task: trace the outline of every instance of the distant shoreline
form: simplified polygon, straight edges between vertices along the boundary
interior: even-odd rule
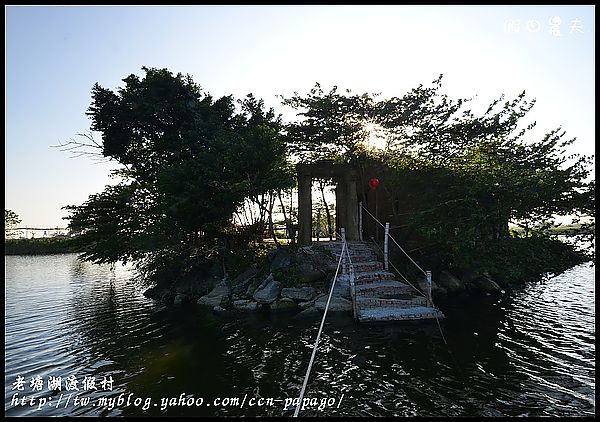
[[[78,251],[74,245],[72,237],[66,236],[53,236],[55,237],[14,239],[5,239],[5,255],[31,255],[54,254],[73,253]]]
[[[595,229],[595,225],[587,225],[585,226],[581,224],[572,224],[566,225],[555,226],[548,229],[546,231],[553,235],[561,235],[565,234],[572,233],[586,234],[593,233]],[[510,230],[520,234],[524,232],[524,228],[515,226],[513,228],[511,225]],[[534,226],[532,229],[536,229]]]

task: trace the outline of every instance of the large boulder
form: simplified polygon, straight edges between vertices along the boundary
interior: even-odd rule
[[[463,282],[457,277],[447,271],[441,271],[439,278],[439,287],[444,288],[447,292],[451,293],[463,291],[465,290],[465,286]]]
[[[168,305],[173,304],[175,296],[175,292],[172,291],[168,289],[161,289],[159,292],[159,296],[158,298],[161,303]]]
[[[271,273],[280,270],[284,270],[288,268],[292,265],[292,257],[290,253],[287,249],[283,248],[278,248],[274,254],[270,266]]]
[[[281,298],[287,298],[302,301],[309,301],[314,298],[318,294],[314,287],[306,286],[308,287],[287,288],[283,288],[281,292]]]
[[[163,286],[153,286],[144,291],[143,295],[149,298],[151,298],[165,304],[173,304],[177,293],[170,289]]]
[[[311,284],[318,281],[322,279],[326,276],[325,272],[315,269],[312,265],[308,264],[302,264],[297,267],[296,272],[296,276],[299,283],[306,284]]]
[[[321,315],[319,311],[313,306],[312,306],[305,309],[297,314],[293,317],[294,319],[313,318],[317,318]]]
[[[255,278],[259,272],[259,270],[251,267],[246,270],[240,274],[231,282],[233,295],[242,295],[247,292],[248,288],[252,283]]]
[[[200,292],[201,282],[202,281],[189,277],[188,278],[180,279],[174,284],[173,289],[176,294],[187,295],[191,296]],[[207,285],[211,280],[206,280]]]
[[[329,305],[328,312],[343,312],[352,311],[352,303],[351,301],[339,296],[332,296],[331,300]],[[315,308],[324,312],[328,297],[327,295],[324,295],[315,300]]]
[[[271,273],[257,288],[253,295],[254,300],[259,303],[264,304],[269,304],[276,300],[279,296],[282,290],[282,286],[279,282],[274,279]]]
[[[157,286],[155,285],[150,287],[143,292],[143,295],[148,298],[158,298],[159,296],[159,292],[160,288]]]
[[[286,311],[293,310],[297,309],[297,306],[293,299],[286,298],[282,298],[275,301],[270,304],[270,310],[275,311]]]
[[[262,281],[257,277],[256,277],[252,279],[252,281],[246,291],[245,298],[250,299],[252,299],[254,293],[257,289],[262,283]],[[242,294],[238,296],[244,296],[242,292]]]
[[[249,311],[254,311],[258,309],[259,304],[256,302],[249,300],[237,300],[233,302],[233,308],[235,309]]]
[[[297,305],[300,310],[304,310],[311,307],[314,307],[314,300],[310,301],[304,302],[299,302]]]
[[[231,291],[231,287],[228,281],[225,280],[218,283],[210,293],[198,299],[197,304],[215,307],[226,307],[230,300]]]
[[[487,293],[496,295],[499,294],[504,293],[504,290],[493,280],[487,276],[483,275],[476,278],[470,282],[467,286],[470,290],[475,290],[482,293]]]
[[[462,281],[466,285],[470,283],[481,276],[483,275],[480,271],[469,268],[463,268],[458,271],[457,274]]]

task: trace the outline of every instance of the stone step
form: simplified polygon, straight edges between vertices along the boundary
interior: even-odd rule
[[[355,274],[370,272],[379,271],[383,270],[384,266],[383,262],[375,261],[363,261],[359,262],[353,263]]]
[[[342,242],[338,243],[318,244],[317,247],[330,250],[333,251],[340,251],[342,248],[342,244]],[[372,250],[371,246],[366,244],[349,244],[348,247],[350,251],[354,251],[353,250],[357,251]]]
[[[443,314],[438,308],[429,307],[426,298],[419,296],[415,296],[415,290],[407,284],[397,281],[393,273],[383,270],[383,263],[379,262],[375,252],[366,242],[348,242],[350,259],[354,268],[355,278],[355,288],[357,315],[357,319],[362,322],[413,320],[444,318]],[[344,275],[336,285],[334,292],[341,296],[349,295],[348,276]],[[329,242],[320,246],[329,251],[339,260],[342,249],[342,242]]]
[[[350,254],[350,256],[352,264],[360,263],[377,261],[377,260],[376,256],[367,254],[355,255]],[[338,254],[335,259],[337,260],[335,261],[339,260],[339,255]]]
[[[354,248],[350,248],[349,251],[350,255],[359,255],[366,254],[375,255],[375,251],[369,248],[359,248],[361,249]],[[341,252],[341,248],[342,247],[331,250],[331,252],[339,256]],[[345,255],[346,251],[344,251]]]
[[[407,308],[403,307],[393,307],[376,308],[362,309],[357,310],[357,317],[360,322],[393,321],[404,320],[416,320],[427,319],[444,318],[443,314],[439,309],[425,306],[420,306]]]
[[[377,271],[355,273],[356,285],[361,284],[368,283],[376,281],[391,280],[395,280],[396,276],[393,273],[381,270]]]
[[[378,259],[376,255],[369,253],[350,253],[350,258],[352,262],[361,261],[361,262],[368,261],[378,261]],[[338,254],[334,254],[334,257],[336,261],[340,259],[340,255]],[[347,257],[346,253],[345,255],[344,253],[345,257]]]
[[[365,249],[371,249],[371,245],[366,242],[357,242],[351,241],[347,243],[350,250]],[[341,250],[342,242],[321,242],[317,244],[320,247],[335,249]]]
[[[313,242],[313,244],[325,247],[329,247],[340,246],[341,248],[342,242],[338,240],[333,240],[335,241],[327,241]],[[351,247],[362,247],[366,246],[368,247],[370,246],[370,242],[362,241],[347,241],[347,244]]]
[[[349,287],[349,283],[346,281],[342,279],[338,279],[335,286],[334,287],[333,295],[336,296],[341,296],[347,298],[351,298],[350,288]]]
[[[386,296],[390,296],[414,293],[414,289],[408,285],[397,281],[379,281],[377,282],[360,284],[356,284],[355,287],[356,297],[373,297],[378,298]]]
[[[362,310],[372,308],[382,308],[393,307],[397,308],[422,307],[427,306],[427,299],[423,297],[416,297],[407,300],[403,299],[387,299],[371,297],[357,297],[356,300],[357,307]]]

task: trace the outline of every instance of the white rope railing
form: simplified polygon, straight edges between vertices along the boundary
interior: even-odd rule
[[[386,236],[386,242],[389,237],[396,245],[419,270],[426,276],[429,290],[428,294],[423,293],[409,282],[405,276],[391,263],[390,263],[394,269],[407,283],[421,294],[427,298],[430,303],[430,306],[434,306],[431,295],[431,272],[423,270],[398,243],[389,233],[389,222],[387,227],[382,223],[365,208],[361,202],[359,206],[361,210],[365,210],[378,224],[384,228]],[[447,342],[443,333],[437,314],[435,314],[435,318],[443,341],[447,346]],[[359,212],[360,217],[359,219],[360,225],[360,236],[362,240],[362,212]],[[377,244],[374,241],[373,243],[381,250]],[[385,250],[383,255],[386,255]]]
[[[348,266],[344,265],[344,268],[348,268],[349,284],[350,293],[352,302],[353,310],[353,315],[356,320],[357,316],[357,309],[355,287],[355,273],[354,266],[351,259],[349,251],[349,247],[347,245],[346,250],[346,254],[348,261]],[[342,237],[344,244],[346,241],[345,232],[342,232]],[[344,230],[342,227],[342,231]]]
[[[392,236],[388,234],[388,236],[396,245],[408,258],[424,275],[427,275],[426,271],[423,270],[398,243]],[[367,212],[375,221],[385,229],[385,225],[382,223],[374,216],[361,204],[361,208]]]
[[[425,297],[427,297],[427,295],[417,288],[395,267],[393,263],[390,262],[390,264],[394,270],[398,273],[406,283],[414,289],[421,295]],[[373,243],[378,249],[381,253],[381,248],[374,241]]]
[[[332,283],[322,319],[309,363],[299,397],[297,406],[294,413],[293,417],[297,417],[301,408],[305,391],[311,370],[316,354],[317,349],[327,313],[338,275],[341,263],[344,257],[344,250],[347,249],[347,243],[344,237],[342,240],[342,249],[334,277]]]

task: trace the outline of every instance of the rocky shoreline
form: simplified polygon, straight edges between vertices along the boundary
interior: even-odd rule
[[[193,281],[178,282],[171,285],[154,286],[145,291],[144,295],[167,305],[181,305],[185,303],[191,303],[212,308],[214,312],[225,312],[233,310],[251,312],[260,311],[296,313],[297,317],[320,315],[325,307],[330,284],[333,279],[337,265],[337,261],[329,249],[317,244],[301,247],[280,247],[269,251],[267,258],[268,264],[261,267],[255,264],[232,279],[199,278]],[[432,283],[432,297],[470,294],[481,295],[497,295],[505,293],[504,289],[486,274],[466,271],[456,275],[445,269],[439,273]],[[328,310],[332,312],[352,312],[352,302],[347,289],[336,288]],[[423,280],[419,287],[425,288]]]

